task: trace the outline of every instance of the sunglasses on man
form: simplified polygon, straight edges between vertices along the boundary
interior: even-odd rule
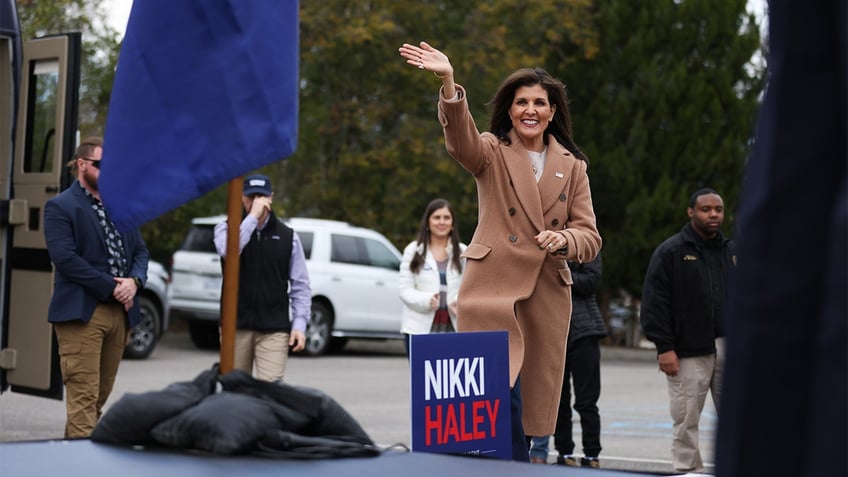
[[[79,159],[83,159],[82,160],[91,162],[93,166],[97,169],[101,169],[101,163],[100,165],[101,160],[80,157]]]

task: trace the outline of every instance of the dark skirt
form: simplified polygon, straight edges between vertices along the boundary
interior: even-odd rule
[[[430,333],[446,332],[455,332],[454,328],[450,319],[449,313],[447,309],[437,309],[435,313],[434,319],[431,328]]]

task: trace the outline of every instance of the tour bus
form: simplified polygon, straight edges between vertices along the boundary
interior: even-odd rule
[[[14,0],[0,0],[0,391],[8,390],[62,400],[63,390],[56,345],[51,326],[46,317],[53,286],[53,273],[43,233],[45,203],[70,184],[72,179],[63,163],[73,155],[77,140],[78,94],[79,89],[81,33],[60,34],[26,41],[22,39]]]

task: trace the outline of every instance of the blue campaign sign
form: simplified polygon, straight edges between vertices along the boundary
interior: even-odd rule
[[[412,335],[410,343],[411,385],[412,451],[475,455],[508,459],[512,457],[511,440],[508,335],[506,331],[487,332],[439,333],[424,335]]]

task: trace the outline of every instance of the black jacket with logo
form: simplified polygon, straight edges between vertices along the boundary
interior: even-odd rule
[[[240,254],[237,324],[238,329],[262,332],[291,332],[291,323],[289,313],[289,285],[294,232],[272,213],[265,228],[261,230],[256,229]]]
[[[656,345],[658,354],[673,350],[681,357],[703,356],[715,353],[715,339],[724,336],[723,318],[727,297],[727,286],[730,275],[736,266],[735,244],[719,232],[716,238],[704,241],[688,223],[682,230],[665,241],[653,252],[645,278],[641,306],[641,324],[646,337]]]

